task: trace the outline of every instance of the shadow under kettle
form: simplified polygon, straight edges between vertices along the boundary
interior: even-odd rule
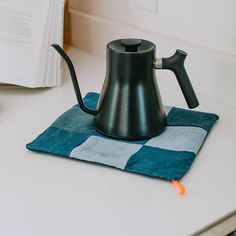
[[[64,59],[68,66],[79,105],[84,112],[94,115],[94,124],[97,131],[105,135],[115,138],[129,140],[138,140],[147,139],[158,135],[166,128],[166,119],[160,94],[156,80],[156,74],[154,69],[167,69],[172,70],[175,74],[189,108],[193,108],[198,107],[199,103],[184,67],[184,61],[187,55],[184,51],[176,50],[175,54],[168,58],[155,58],[155,52],[156,48],[155,44],[147,40],[133,39],[118,39],[107,44],[106,59],[106,74],[100,97],[97,106],[97,110],[91,110],[84,105],[73,65],[70,59],[60,46],[56,44],[52,45]]]

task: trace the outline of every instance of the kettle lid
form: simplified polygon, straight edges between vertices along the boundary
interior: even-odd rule
[[[141,39],[133,38],[127,38],[125,39],[120,39],[112,41],[107,45],[108,48],[118,53],[144,53],[152,51],[156,48],[155,44],[149,41]]]

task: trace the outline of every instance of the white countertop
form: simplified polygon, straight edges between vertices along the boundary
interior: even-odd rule
[[[124,172],[98,165],[55,157],[50,155],[31,152],[25,148],[25,144],[31,141],[44,130],[62,113],[74,105],[76,101],[68,71],[63,64],[63,80],[61,85],[55,88],[47,89],[30,89],[15,87],[0,87],[0,235],[37,236],[67,236],[82,235],[121,236],[166,235],[188,235],[193,234],[230,214],[236,213],[236,154],[235,149],[236,141],[236,106],[228,101],[234,96],[223,89],[219,91],[220,99],[210,95],[218,93],[216,89],[208,96],[200,89],[196,88],[198,83],[193,81],[201,104],[197,110],[217,113],[221,118],[213,128],[190,170],[181,181],[186,185],[187,195],[183,197],[178,196],[169,182]],[[105,63],[104,59],[71,47],[69,52],[76,65],[78,77],[83,95],[89,91],[100,91],[105,73]],[[168,72],[163,80],[164,73],[160,72],[158,79],[164,103],[176,106],[186,107],[185,103],[177,83],[170,81],[172,76]],[[236,65],[227,60],[225,66],[233,70]],[[227,73],[230,81],[236,80],[235,73]],[[209,71],[216,69],[209,59]],[[194,68],[190,62],[189,68]],[[229,89],[233,90],[232,83]],[[190,74],[195,72],[190,69]]]

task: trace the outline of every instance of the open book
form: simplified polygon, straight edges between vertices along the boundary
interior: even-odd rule
[[[63,35],[63,18],[64,0],[0,0],[0,83],[13,84],[28,87],[50,87],[55,86],[58,84],[60,77],[60,63],[58,55],[50,45],[55,42],[62,45]]]

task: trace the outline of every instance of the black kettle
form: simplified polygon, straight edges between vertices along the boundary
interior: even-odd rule
[[[118,39],[107,44],[106,67],[106,76],[96,110],[91,110],[84,105],[73,65],[70,59],[60,46],[56,44],[52,45],[64,59],[68,65],[78,102],[83,111],[95,116],[94,124],[97,131],[105,135],[115,138],[129,140],[138,140],[150,138],[159,134],[165,129],[166,123],[166,119],[160,94],[156,81],[155,69],[168,69],[173,71],[176,76],[189,108],[196,108],[199,104],[197,98],[184,67],[184,61],[187,55],[184,51],[177,50],[174,55],[168,58],[163,58],[157,59],[155,56],[156,45],[150,41],[137,39]]]

